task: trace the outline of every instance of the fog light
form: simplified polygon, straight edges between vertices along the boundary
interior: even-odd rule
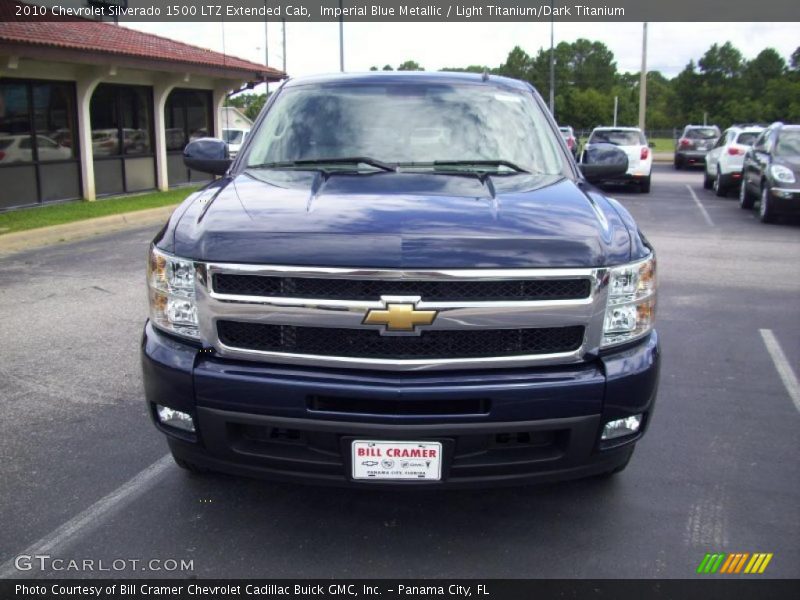
[[[626,436],[636,433],[639,429],[642,419],[642,414],[638,414],[622,419],[614,420],[607,423],[604,428],[601,440],[608,440]]]
[[[159,421],[164,425],[185,431],[195,433],[195,428],[192,416],[187,413],[179,411],[160,405],[156,405],[156,410]]]

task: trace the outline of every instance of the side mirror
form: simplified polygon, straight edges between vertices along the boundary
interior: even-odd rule
[[[648,145],[648,147],[652,149],[655,148],[655,143],[653,142],[649,142]]]
[[[590,145],[584,149],[579,167],[585,179],[590,182],[597,182],[622,176],[628,171],[628,158],[624,151],[612,144],[600,143]]]
[[[222,176],[226,173],[232,162],[229,156],[227,144],[223,141],[215,138],[200,138],[189,143],[183,150],[184,164],[190,169],[214,175]]]

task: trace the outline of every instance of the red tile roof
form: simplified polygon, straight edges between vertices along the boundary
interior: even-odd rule
[[[108,23],[84,19],[48,17],[48,21],[22,20],[15,16],[16,12],[15,6],[20,3],[15,0],[0,0],[0,46],[5,42],[19,44],[71,49],[175,63],[227,69],[278,79],[284,77],[281,71],[263,65],[155,35],[134,30]]]

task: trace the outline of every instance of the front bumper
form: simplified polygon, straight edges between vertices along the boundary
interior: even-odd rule
[[[770,188],[770,204],[772,209],[776,212],[782,214],[800,214],[800,188],[796,187],[786,187],[774,187]]]
[[[590,363],[557,367],[421,374],[319,370],[226,360],[158,332],[148,322],[141,345],[146,397],[152,414],[157,403],[192,414],[198,431],[193,436],[156,424],[167,435],[172,453],[193,464],[235,474],[312,483],[377,487],[461,487],[529,483],[575,478],[609,471],[628,460],[634,444],[646,432],[655,399],[660,365],[656,332],[634,346],[601,357]],[[350,442],[355,439],[438,441],[443,445],[442,481],[357,482],[350,477]],[[644,422],[638,434],[608,444],[601,442],[600,435],[604,422],[644,412]]]

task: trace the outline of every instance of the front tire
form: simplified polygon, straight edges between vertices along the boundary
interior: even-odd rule
[[[763,223],[770,223],[774,222],[774,211],[769,200],[769,186],[765,183],[762,187],[760,204],[759,209],[759,220]]]
[[[742,178],[739,194],[739,202],[740,208],[744,210],[748,210],[752,209],[754,204],[754,200],[747,188],[747,184],[743,176]]]

